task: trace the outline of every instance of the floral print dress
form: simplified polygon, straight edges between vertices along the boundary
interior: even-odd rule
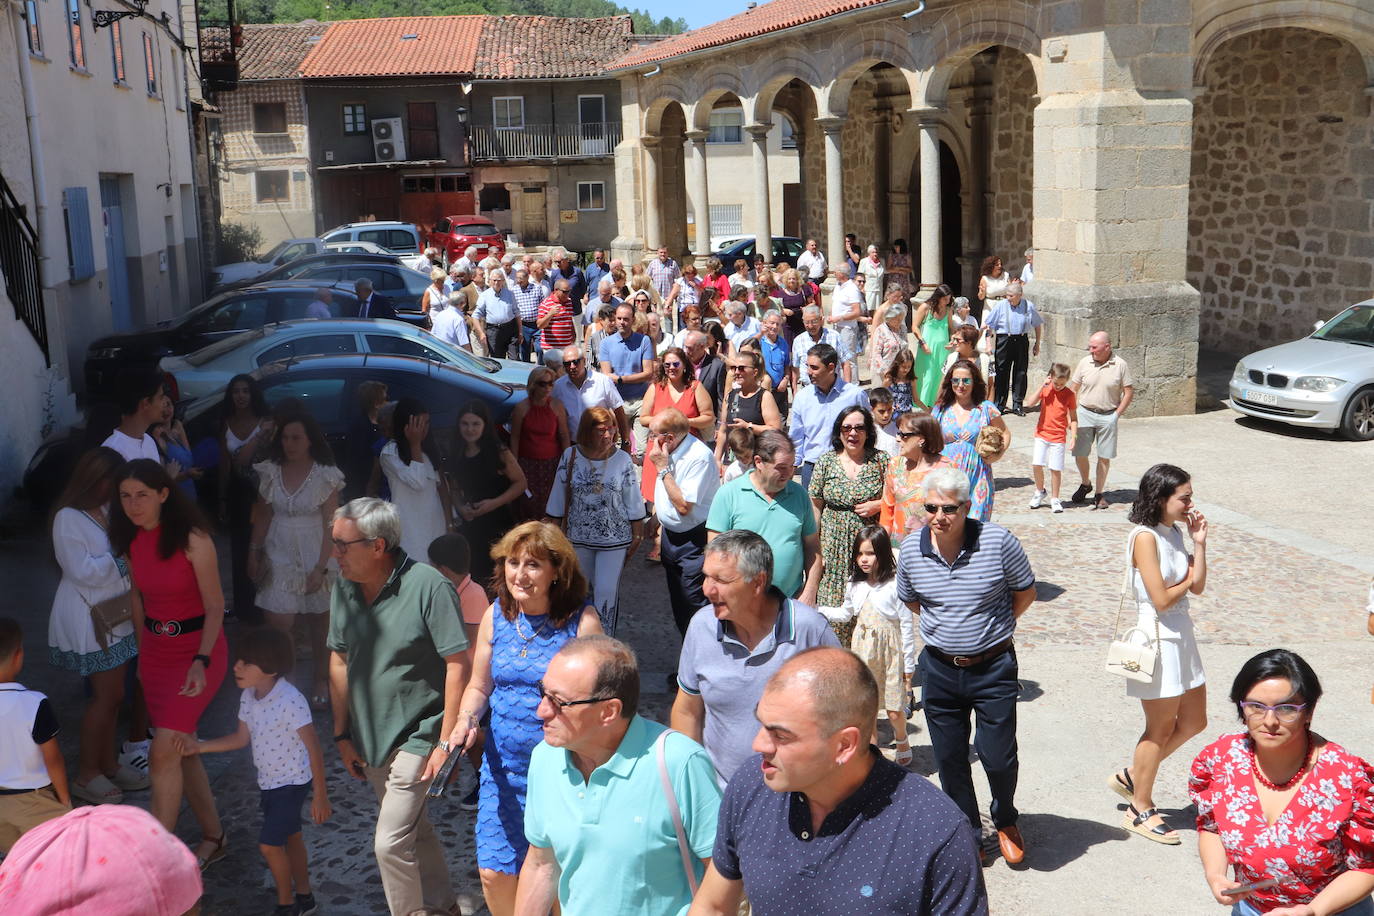
[[[856,504],[881,499],[889,456],[884,452],[875,450],[870,454],[852,480],[843,470],[840,453],[833,451],[825,452],[815,466],[810,486],[810,497],[823,503],[819,528],[823,566],[823,573],[818,592],[817,605],[837,608],[842,605],[849,579],[854,537],[864,526],[877,523],[878,515],[862,518],[853,511]],[[831,624],[844,647],[849,647],[854,624],[851,620],[844,624]]]
[[[979,455],[975,447],[979,432],[1002,414],[991,401],[985,401],[972,410],[968,417],[961,422],[957,417],[953,408],[934,407],[931,414],[940,424],[946,444],[942,453],[953,465],[967,474],[970,481],[970,508],[968,517],[980,521],[987,521],[992,513],[994,497],[994,484],[991,466]]]

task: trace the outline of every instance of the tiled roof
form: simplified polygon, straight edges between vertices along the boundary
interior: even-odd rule
[[[307,78],[370,76],[468,76],[473,72],[479,38],[486,15],[458,15],[349,20],[334,22],[303,63],[302,75]]]
[[[242,26],[243,35],[238,54],[241,80],[265,80],[298,78],[301,63],[314,46],[315,42],[329,27],[329,23],[309,21],[295,24],[248,24]],[[212,27],[202,30],[202,41],[208,38],[228,43],[224,28]]]
[[[477,51],[475,76],[480,79],[538,79],[592,76],[602,73],[608,63],[624,55],[631,48],[632,22],[629,16],[601,18],[561,18],[534,16],[490,16],[483,29]]]
[[[648,46],[639,48],[608,65],[607,69],[616,70],[639,66],[700,50],[822,19],[831,15],[881,4],[888,0],[773,0],[728,18]]]

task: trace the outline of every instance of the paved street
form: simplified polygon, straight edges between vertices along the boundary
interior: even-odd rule
[[[1000,859],[985,872],[996,916],[1157,913],[1220,914],[1201,880],[1184,788],[1188,763],[1207,740],[1237,726],[1224,695],[1238,666],[1257,650],[1283,644],[1307,656],[1324,680],[1327,695],[1316,717],[1320,731],[1366,757],[1374,756],[1374,732],[1369,728],[1370,654],[1374,641],[1364,635],[1364,594],[1374,570],[1374,530],[1367,479],[1374,453],[1372,447],[1250,425],[1226,410],[1194,416],[1123,421],[1121,454],[1108,487],[1116,504],[1104,513],[1076,506],[1060,516],[1024,508],[1030,493],[1028,454],[1033,418],[1010,418],[1014,448],[997,466],[997,519],[1021,536],[1037,573],[1041,600],[1024,617],[1017,636],[1024,688],[1020,728],[1022,825],[1029,849],[1024,867],[1013,871]],[[1109,772],[1125,764],[1141,722],[1138,704],[1125,698],[1123,683],[1100,670],[1117,604],[1128,502],[1141,470],[1159,460],[1170,460],[1193,472],[1198,503],[1212,520],[1208,593],[1192,603],[1203,654],[1212,681],[1207,732],[1163,766],[1156,798],[1173,825],[1185,833],[1184,846],[1170,849],[1130,836],[1118,827],[1122,808],[1103,784]],[[305,831],[321,899],[331,916],[385,912],[370,845],[374,800],[330,760],[334,821]],[[256,845],[257,795],[247,751],[206,759],[230,834],[231,855],[207,873],[207,914],[267,913],[271,903]],[[54,696],[66,724],[75,722],[80,686],[46,667],[44,642],[48,602],[55,580],[42,533],[0,543],[0,574],[10,589],[7,609],[26,624],[29,659],[25,682]],[[638,559],[623,579],[622,634],[637,648],[645,674],[646,713],[662,716],[669,701],[661,674],[671,669],[676,646],[660,570]],[[471,843],[471,814],[460,811],[455,797],[432,805],[467,912],[482,911]],[[228,682],[202,728],[208,736],[230,731],[236,700]],[[919,711],[913,718],[914,771],[929,775],[932,758]],[[73,730],[64,733],[69,762],[74,761]],[[180,834],[193,841],[195,826],[185,817]],[[326,748],[330,723],[318,721]],[[146,793],[133,793],[133,802],[146,805]],[[1077,481],[1066,473],[1066,495]]]

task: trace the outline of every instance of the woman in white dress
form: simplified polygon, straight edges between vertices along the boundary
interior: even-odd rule
[[[865,277],[864,291],[865,299],[864,313],[868,316],[873,315],[877,310],[884,297],[884,287],[883,280],[886,270],[886,266],[876,245],[870,245],[867,249],[867,255],[859,264],[858,270],[860,275]]]
[[[445,479],[438,469],[437,451],[430,436],[430,413],[416,398],[404,398],[398,401],[392,417],[393,438],[383,448],[378,460],[390,490],[391,502],[396,505],[404,524],[402,528],[401,547],[411,557],[423,561],[433,540],[451,529],[451,506],[449,490]]]
[[[450,296],[445,293],[445,284],[447,280],[447,274],[440,268],[436,267],[430,271],[431,285],[426,288],[421,300],[421,313],[433,316],[446,309],[450,304]]]
[[[90,680],[91,694],[81,718],[78,767],[70,794],[92,804],[122,803],[124,790],[147,789],[149,782],[146,773],[116,761],[115,734],[119,709],[124,697],[127,663],[137,655],[137,643],[131,622],[118,623],[101,641],[92,620],[92,606],[130,592],[127,564],[113,553],[107,533],[108,513],[117,475],[125,464],[122,455],[104,446],[83,455],[61,497],[52,524],[53,550],[62,574],[53,599],[48,635],[50,664]]]
[[[642,541],[645,503],[640,491],[640,476],[629,454],[615,444],[618,430],[614,415],[604,407],[592,407],[583,412],[574,445],[563,452],[547,503],[547,519],[555,524],[566,518],[565,531],[575,550],[581,570],[591,585],[594,605],[606,634],[614,636],[618,620],[618,584],[626,558],[633,555]]]
[[[1149,682],[1127,681],[1127,694],[1142,701],[1146,727],[1137,742],[1131,766],[1109,777],[1109,787],[1129,802],[1122,824],[1127,830],[1168,846],[1181,843],[1177,833],[1167,828],[1154,805],[1152,793],[1160,763],[1206,727],[1205,677],[1189,612],[1189,596],[1202,594],[1206,581],[1206,520],[1192,505],[1193,488],[1188,473],[1172,465],[1159,463],[1145,472],[1128,519],[1137,526],[1129,534],[1131,586],[1138,610],[1137,626],[1153,637],[1158,626],[1158,659],[1154,678]],[[1193,546],[1190,557],[1183,529],[1187,530]]]
[[[1002,259],[994,254],[985,258],[981,267],[981,275],[977,296],[984,303],[983,310],[983,316],[987,315],[991,307],[998,301],[1006,297],[1006,291],[1010,278],[1004,269]]]
[[[254,508],[248,572],[258,582],[257,605],[265,611],[268,623],[290,633],[297,613],[306,615],[312,654],[313,686],[310,703],[320,709],[328,703],[328,654],[326,643],[329,621],[329,576],[332,559],[330,532],[345,476],[336,466],[325,435],[311,415],[304,413],[283,418],[270,445],[269,460],[255,464],[259,488],[259,501]]]

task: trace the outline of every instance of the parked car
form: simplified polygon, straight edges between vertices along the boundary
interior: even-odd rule
[[[358,265],[386,264],[395,265],[400,263],[399,256],[387,253],[356,253],[331,250],[321,254],[306,255],[272,269],[254,279],[237,283],[226,283],[221,287],[221,291],[251,285],[258,285],[293,279],[304,272],[323,265],[353,264]]]
[[[304,317],[317,288],[325,284],[317,280],[292,280],[253,286],[221,293],[183,315],[140,330],[98,338],[89,345],[84,370],[87,393],[97,393],[113,383],[118,372],[135,367],[155,367],[163,357],[194,352],[218,340],[274,322]],[[356,314],[357,302],[351,283],[332,284],[334,307],[338,314]],[[426,318],[417,311],[405,311],[398,317],[415,324],[423,324]]]
[[[452,366],[419,358],[371,353],[297,357],[272,363],[253,370],[270,407],[286,398],[297,398],[319,422],[336,454],[341,454],[345,436],[358,407],[357,386],[366,379],[385,382],[390,398],[416,397],[431,410],[431,429],[441,456],[449,453],[459,410],[472,399],[485,401],[498,425],[506,423],[513,407],[525,398],[525,392]],[[84,448],[96,446],[102,437],[88,434],[82,426],[46,439],[30,460],[22,484],[24,493],[34,506],[44,511],[59,494]],[[209,443],[217,437],[221,391],[183,404],[178,407],[194,452],[199,455],[215,454]]]
[[[453,215],[437,218],[428,236],[428,245],[437,248],[450,264],[462,257],[467,247],[475,247],[478,251],[478,260],[490,254],[500,259],[505,253],[504,238],[500,231],[489,219],[476,215]]]
[[[249,282],[275,268],[304,256],[326,252],[325,243],[317,238],[298,238],[281,242],[266,253],[253,260],[218,265],[211,270],[210,281],[212,291],[231,285]]]
[[[347,254],[363,254],[392,255],[378,244],[368,241],[343,241],[341,242],[328,242],[325,246],[328,251]]]
[[[1229,387],[1231,408],[1244,415],[1314,428],[1336,430],[1351,439],[1365,441],[1374,439],[1374,298],[1349,307],[1327,322],[1318,322],[1315,331],[1307,337],[1250,354],[1237,363]]]
[[[334,320],[310,319],[290,320],[247,331],[222,339],[190,354],[164,357],[159,364],[160,370],[174,379],[179,399],[191,399],[221,391],[232,377],[285,358],[317,355],[368,353],[414,356],[444,363],[516,388],[525,388],[531,364],[483,357],[454,346],[413,325],[400,321],[343,318]]]
[[[413,254],[423,249],[420,230],[412,223],[396,221],[370,221],[351,223],[336,227],[323,234],[322,238],[325,243],[360,241],[373,243],[389,253],[400,255]]]
[[[398,263],[380,263],[373,260],[364,261],[346,260],[341,262],[312,264],[295,273],[295,279],[316,281],[322,285],[345,283],[351,289],[357,280],[363,278],[371,280],[375,292],[391,300],[398,310],[418,312],[424,291],[431,283],[429,275]]]
[[[714,256],[720,259],[728,272],[733,271],[733,262],[737,259],[743,259],[752,266],[754,256],[756,249],[756,238],[748,237],[737,241],[715,252]],[[783,261],[793,265],[805,247],[802,240],[794,237],[775,237],[773,239],[773,251],[769,263],[776,264]]]

